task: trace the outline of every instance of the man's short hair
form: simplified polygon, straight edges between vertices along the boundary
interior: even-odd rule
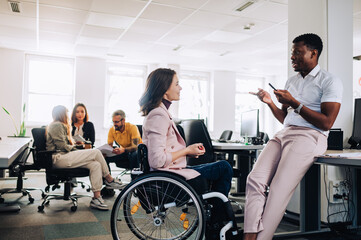
[[[307,34],[303,34],[297,37],[293,40],[293,43],[304,42],[304,43],[308,48],[312,50],[316,49],[318,52],[318,59],[321,54],[323,48],[323,44],[321,39],[318,35],[311,33],[305,33]]]
[[[119,115],[123,118],[127,117],[126,116],[124,111],[122,110],[115,110],[117,111],[113,112],[112,117],[119,116]]]

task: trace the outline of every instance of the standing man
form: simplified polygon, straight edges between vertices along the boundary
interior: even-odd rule
[[[117,166],[122,164],[122,162],[129,162],[130,169],[136,168],[140,167],[137,158],[137,148],[138,144],[143,143],[137,126],[127,122],[125,122],[125,113],[121,110],[117,110],[112,114],[112,119],[114,126],[109,130],[108,137],[108,144],[111,146],[115,145],[118,146],[114,148],[113,152],[117,156],[109,157],[104,158],[108,164],[110,170],[109,163],[111,162],[115,162]]]
[[[323,48],[322,40],[315,34],[307,33],[294,38],[291,59],[293,68],[298,74],[287,80],[284,91],[280,89],[272,91],[283,106],[280,110],[273,102],[269,93],[262,89],[255,93],[261,101],[267,104],[278,121],[284,124],[284,129],[275,134],[274,138],[270,141],[262,152],[247,179],[244,232],[244,240],[252,239],[271,240],[284,214],[287,205],[296,187],[312,164],[316,155],[322,154],[326,151],[328,134],[339,112],[342,98],[342,81],[318,66],[318,60]],[[269,190],[268,197],[266,193],[267,187]]]

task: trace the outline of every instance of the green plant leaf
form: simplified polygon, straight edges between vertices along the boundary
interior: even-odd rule
[[[11,114],[3,107],[2,107],[5,112],[9,115]]]

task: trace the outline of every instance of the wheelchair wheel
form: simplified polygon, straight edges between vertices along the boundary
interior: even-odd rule
[[[201,199],[190,185],[181,178],[165,173],[153,173],[143,176],[130,183],[118,196],[113,206],[111,217],[111,227],[113,239],[202,239],[205,229],[205,217]]]

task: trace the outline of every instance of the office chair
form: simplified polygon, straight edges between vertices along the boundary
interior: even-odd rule
[[[77,199],[81,197],[92,197],[88,195],[71,194],[71,190],[72,178],[85,177],[89,176],[89,170],[85,168],[53,168],[52,154],[56,151],[46,151],[46,128],[32,128],[32,133],[34,141],[34,149],[33,153],[34,163],[38,166],[46,169],[46,180],[48,185],[45,190],[49,192],[50,186],[53,186],[52,189],[53,190],[60,187],[59,183],[64,182],[64,194],[47,194],[44,199],[42,203],[38,208],[40,212],[44,210],[44,206],[48,204],[52,199],[59,200],[71,200],[73,205],[70,210],[74,212],[77,210]],[[89,193],[90,188],[86,189]]]
[[[24,188],[23,185],[23,181],[25,176],[25,172],[29,170],[40,170],[41,168],[35,163],[31,163],[27,161],[29,156],[32,152],[32,148],[28,147],[17,157],[17,158],[9,168],[9,170],[12,175],[13,176],[17,177],[17,183],[16,188],[6,188],[0,189],[0,203],[4,203],[4,199],[2,196],[3,194],[14,193],[22,193],[23,196],[28,196],[28,199],[30,203],[34,203],[34,198],[31,196],[30,191],[38,190],[42,192],[42,199],[46,196],[43,190],[39,188]]]
[[[231,140],[231,139],[233,132],[232,130],[227,130],[223,131],[219,139],[220,141],[225,140],[223,141]]]
[[[203,121],[201,120],[183,120],[180,124],[184,131],[185,140],[187,145],[187,146],[196,143],[202,143],[206,151],[204,155],[200,156],[198,157],[200,158],[188,157],[187,160],[187,164],[191,166],[198,165],[206,163],[214,162],[216,159],[214,153],[212,142],[207,129]]]
[[[221,142],[226,142],[231,139],[233,132],[232,130],[227,130],[223,131],[218,141]],[[216,153],[216,159],[219,160],[226,160],[226,153],[218,152],[220,153]],[[232,166],[232,163],[231,164]]]

